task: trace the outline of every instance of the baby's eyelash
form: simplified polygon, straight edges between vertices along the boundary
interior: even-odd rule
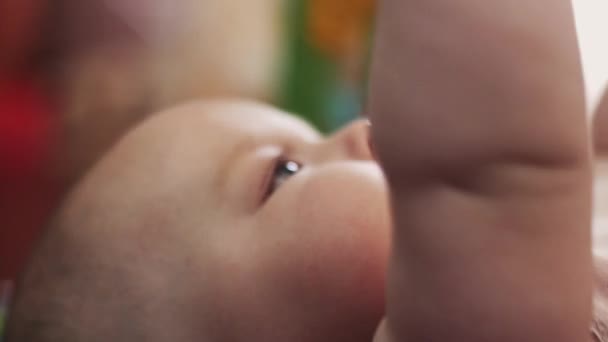
[[[287,177],[288,178],[296,174],[302,167],[301,163],[292,160],[282,155],[273,161],[272,165],[269,172],[265,186],[266,186],[264,200],[268,199],[284,182],[288,181]],[[286,177],[284,178],[278,178],[280,177]]]

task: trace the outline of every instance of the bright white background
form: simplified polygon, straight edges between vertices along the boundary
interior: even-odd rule
[[[573,0],[579,36],[587,93],[587,103],[592,110],[597,104],[605,86],[606,86],[608,79],[608,0]]]
[[[573,0],[581,49],[587,94],[587,100],[590,110],[594,109],[608,81],[608,0]],[[594,217],[593,224],[595,234],[594,238],[596,254],[601,254],[608,257],[608,161],[600,160],[596,165],[596,173],[594,189]]]

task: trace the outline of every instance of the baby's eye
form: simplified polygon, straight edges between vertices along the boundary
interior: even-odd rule
[[[297,162],[281,158],[276,162],[276,163],[272,172],[271,178],[269,182],[266,197],[270,196],[273,192],[281,186],[290,177],[297,173],[301,168],[301,164],[297,163]]]

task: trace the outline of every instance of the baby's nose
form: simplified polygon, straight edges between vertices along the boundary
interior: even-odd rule
[[[371,137],[371,125],[369,120],[365,119],[360,119],[352,122],[345,127],[335,133],[330,140],[333,145],[343,153],[345,158],[359,160],[370,160],[374,159],[374,156]]]

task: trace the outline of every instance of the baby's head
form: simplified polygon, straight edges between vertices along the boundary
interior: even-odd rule
[[[40,244],[21,283],[9,326],[9,340],[47,341],[234,341],[369,341],[384,312],[384,288],[390,229],[386,188],[381,171],[371,156],[367,123],[358,121],[326,139],[301,121],[269,107],[249,102],[218,101],[184,105],[156,115],[132,131],[103,158],[71,195],[50,230]]]

